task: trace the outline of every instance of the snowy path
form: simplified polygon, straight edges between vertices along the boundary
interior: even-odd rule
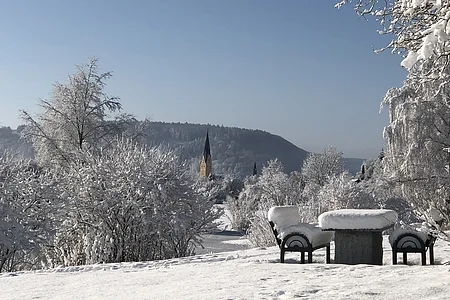
[[[250,245],[247,239],[243,236],[238,233],[234,234],[230,231],[225,231],[214,234],[208,234],[202,236],[203,240],[203,248],[197,247],[195,251],[196,254],[201,254],[216,253],[232,251],[248,249]]]
[[[175,299],[357,299],[396,299],[425,297],[429,299],[447,299],[450,294],[450,265],[422,266],[392,266],[390,248],[385,237],[384,266],[356,265],[358,266],[323,264],[325,251],[316,251],[313,264],[300,265],[292,260],[299,255],[290,253],[286,264],[277,263],[279,251],[276,247],[265,249],[252,249],[223,253],[202,255],[162,261],[96,265],[64,268],[37,272],[26,272],[0,275],[0,299]],[[438,241],[436,248],[436,258],[438,263],[450,263],[450,247],[446,242]],[[411,262],[418,263],[419,255],[411,255]]]

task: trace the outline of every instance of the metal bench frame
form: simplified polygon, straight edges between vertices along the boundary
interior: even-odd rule
[[[421,259],[422,265],[426,265],[426,252],[429,248],[430,265],[434,265],[434,244],[437,238],[429,234],[426,243],[417,235],[413,233],[404,233],[397,238],[394,242],[392,246],[393,264],[396,265],[397,263],[397,253],[403,253],[403,264],[407,265],[407,253],[421,253]],[[399,245],[399,244],[405,236],[410,238],[403,243],[405,244]]]

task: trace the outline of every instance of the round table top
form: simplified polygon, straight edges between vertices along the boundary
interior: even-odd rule
[[[397,219],[397,214],[395,211],[386,209],[344,209],[340,210],[330,211],[324,213],[319,216],[319,226],[324,230],[383,230],[393,226]]]

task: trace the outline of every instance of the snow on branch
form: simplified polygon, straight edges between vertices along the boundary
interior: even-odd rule
[[[380,34],[389,35],[393,36],[392,40],[387,46],[377,51],[383,51],[389,49],[404,56],[401,65],[409,70],[419,61],[423,61],[432,60],[434,63],[431,72],[425,77],[445,77],[449,75],[442,71],[448,66],[450,59],[450,4],[448,0],[398,0],[390,1],[368,0],[359,0],[355,1],[345,0],[337,3],[335,7],[339,8],[343,5],[349,3],[353,3],[357,13],[364,17],[370,16],[379,22],[382,27],[379,31]]]

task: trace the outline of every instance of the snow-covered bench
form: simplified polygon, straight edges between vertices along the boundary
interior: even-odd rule
[[[381,265],[383,253],[382,242],[382,232],[387,229],[393,226],[397,218],[397,214],[394,210],[360,209],[345,209],[326,212],[319,216],[319,224],[322,230],[333,230],[335,233],[334,245],[335,243],[335,263],[344,264],[370,264]]]
[[[433,265],[434,263],[434,245],[436,238],[429,234],[419,231],[412,229],[408,229],[398,228],[391,233],[389,237],[389,241],[392,247],[393,263],[395,266],[397,263],[397,253],[403,253],[403,264],[407,265],[407,253],[421,253],[421,259],[422,265],[426,265],[426,253],[429,248],[430,264]]]
[[[277,206],[271,208],[268,213],[268,219],[280,250],[280,262],[283,263],[285,256],[285,252],[301,252],[301,263],[305,263],[305,253],[308,253],[308,263],[312,263],[312,252],[317,249],[326,247],[326,263],[330,263],[330,243],[333,237],[333,232],[324,232],[316,224],[300,223],[298,207],[294,206]]]
[[[434,265],[434,245],[436,240],[436,236],[432,234],[432,231],[436,229],[436,226],[426,223],[410,224],[410,228],[399,228],[395,230],[390,234],[389,239],[392,248],[393,260],[393,265],[397,264],[397,253],[403,253],[403,264],[407,265],[407,253],[421,253],[421,259],[422,265],[426,265],[426,253],[429,249],[430,265]],[[434,208],[429,210],[429,215],[438,226],[442,226],[445,219],[438,209]]]

